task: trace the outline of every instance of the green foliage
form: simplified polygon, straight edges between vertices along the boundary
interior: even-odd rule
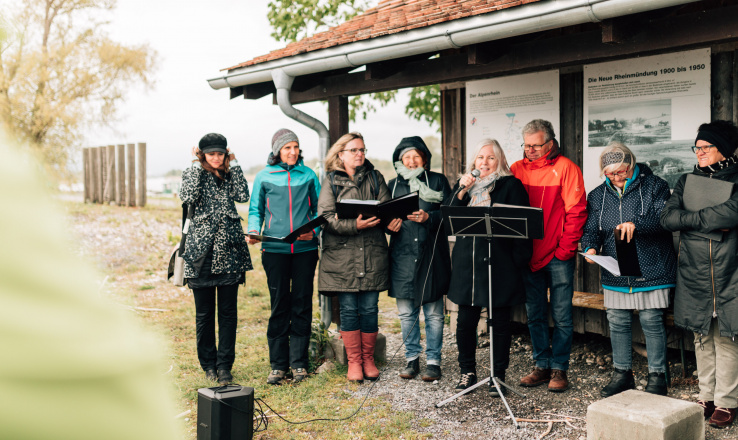
[[[278,41],[287,42],[294,42],[338,25],[365,11],[370,6],[371,0],[274,0],[269,2],[267,16],[273,29],[271,36]],[[405,113],[416,120],[423,121],[440,131],[440,94],[438,85],[431,85],[412,89]],[[397,89],[373,94],[352,96],[349,101],[349,118],[351,122],[356,122],[358,116],[365,120],[369,114],[377,112],[377,105],[384,107],[396,99]]]
[[[173,234],[171,231],[167,231],[167,241],[173,246],[177,245],[181,241],[181,237],[182,236]]]
[[[26,0],[22,2],[11,2],[3,12],[8,19],[5,23],[7,38],[0,44],[0,119],[11,134],[30,145],[49,169],[57,174],[65,174],[70,157],[82,141],[82,129],[108,124],[116,120],[118,104],[123,100],[126,90],[133,84],[148,85],[155,60],[155,53],[147,46],[127,47],[111,40],[104,30],[108,14],[115,8],[115,0]]]

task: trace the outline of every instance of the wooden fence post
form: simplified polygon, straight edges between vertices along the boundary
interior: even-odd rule
[[[127,197],[126,198],[127,206],[136,206],[136,184],[135,177],[136,173],[135,156],[135,144],[127,144],[127,163],[128,185]]]
[[[102,203],[103,181],[103,172],[102,162],[103,155],[102,147],[94,147],[94,168],[95,190],[94,203]]]
[[[125,151],[125,145],[121,144],[117,146],[117,181],[116,202],[118,206],[124,206],[126,201],[126,178]]]
[[[146,194],[147,190],[146,179],[146,143],[138,143],[138,165],[137,176],[138,180],[137,197],[137,206],[142,207],[146,206]]]
[[[108,170],[107,163],[107,148],[108,147],[104,146],[99,147],[101,156],[99,165],[101,172],[101,187],[100,198],[99,203],[104,203],[110,200],[106,199],[107,187]]]
[[[90,175],[91,169],[89,150],[89,148],[82,148],[83,164],[83,175],[84,197],[84,202],[89,203],[91,199]]]
[[[110,203],[116,201],[116,181],[115,158],[115,145],[110,145],[106,147],[106,169],[105,192],[105,202]]]

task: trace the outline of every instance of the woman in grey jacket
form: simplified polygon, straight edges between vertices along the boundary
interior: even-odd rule
[[[383,176],[366,158],[366,149],[361,134],[354,132],[342,136],[329,150],[325,162],[327,175],[321,187],[318,204],[318,215],[323,216],[328,220],[322,232],[322,255],[320,261],[318,283],[320,292],[338,295],[340,303],[341,332],[346,350],[349,367],[347,377],[351,381],[375,380],[380,376],[373,357],[378,330],[378,297],[380,292],[389,288],[388,249],[385,233],[378,218],[338,219],[336,215],[336,202],[344,199],[377,200],[383,202],[391,198]],[[395,219],[387,227],[395,232],[400,229],[401,219]]]
[[[738,228],[738,192],[734,192],[727,201],[695,211],[685,209],[685,193],[691,194],[690,188],[685,188],[686,174],[679,179],[661,214],[661,223],[668,231],[680,231],[677,282],[674,310],[675,325],[694,332],[700,392],[698,403],[703,406],[705,417],[710,417],[709,424],[720,429],[733,423],[738,405],[738,343],[735,339],[738,332]],[[692,174],[699,177],[738,183],[738,158],[735,153],[738,142],[738,128],[731,122],[718,120],[700,125],[693,149],[698,162]],[[720,239],[710,239],[701,234],[717,232]]]
[[[238,285],[245,282],[245,272],[252,269],[250,256],[239,216],[234,202],[246,202],[249,198],[248,185],[234,155],[228,151],[226,138],[219,134],[212,133],[204,136],[199,143],[199,148],[192,148],[196,157],[192,166],[183,172],[180,199],[194,209],[184,253],[186,282],[193,292],[196,310],[196,329],[198,358],[207,378],[225,384],[232,382],[231,368],[234,362],[237,320],[237,301]],[[215,336],[216,291],[219,328],[219,343],[216,349]]]

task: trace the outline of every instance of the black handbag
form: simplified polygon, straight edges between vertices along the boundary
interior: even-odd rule
[[[168,268],[168,279],[172,279],[173,284],[176,286],[186,286],[186,280],[184,277],[184,260],[182,257],[184,253],[188,229],[190,224],[194,209],[193,207],[183,203],[182,220],[182,237],[179,244],[175,246],[170,257]]]

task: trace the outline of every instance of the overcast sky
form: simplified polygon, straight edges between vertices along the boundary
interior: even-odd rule
[[[304,155],[309,158],[317,156],[318,140],[315,132],[286,117],[272,102],[271,95],[258,100],[230,99],[228,89],[214,90],[206,83],[207,79],[219,76],[219,70],[248,60],[285,46],[270,37],[271,30],[266,15],[268,0],[210,0],[206,2],[163,0],[119,0],[108,31],[115,40],[127,44],[147,43],[158,52],[159,62],[153,89],[147,92],[138,87],[131,90],[125,103],[120,106],[122,121],[114,126],[115,131],[98,129],[87,133],[87,146],[147,142],[149,175],[160,175],[171,169],[182,169],[191,161],[190,150],[205,133],[218,132],[227,137],[230,147],[244,167],[265,163],[273,133],[284,126],[298,133]],[[394,148],[402,137],[437,135],[427,124],[412,120],[403,113],[408,96],[406,90],[395,104],[351,125],[351,130],[358,130],[365,136],[370,157],[389,159]],[[301,110],[328,124],[327,106],[319,103],[297,105]]]

